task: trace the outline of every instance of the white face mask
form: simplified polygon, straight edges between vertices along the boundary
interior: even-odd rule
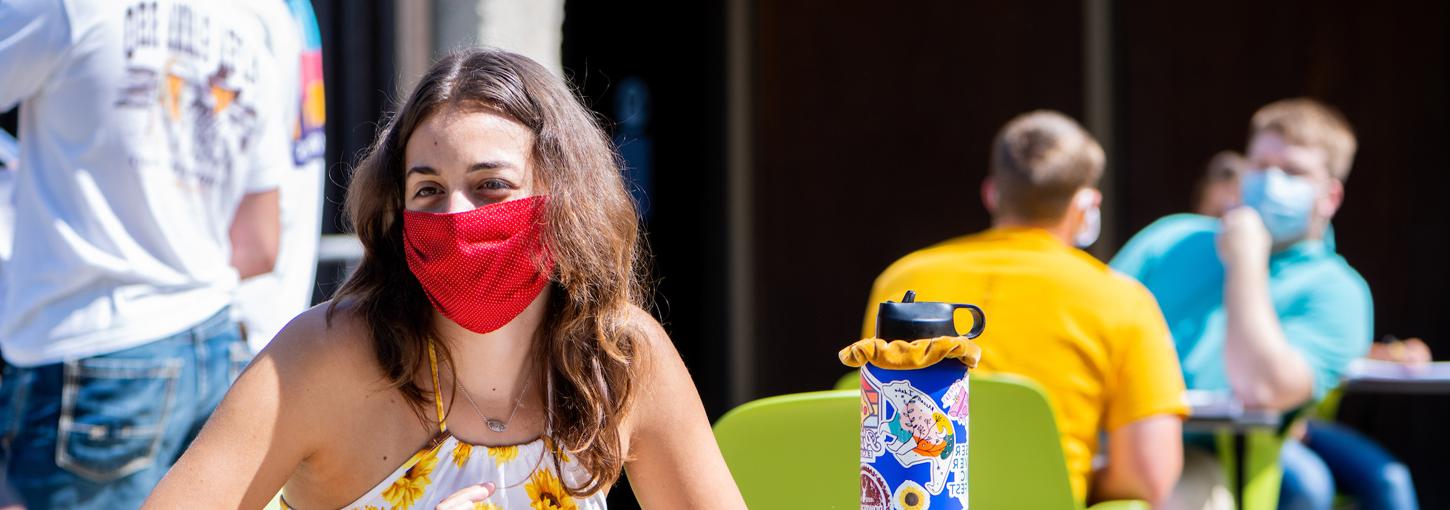
[[[1304,238],[1311,222],[1317,191],[1313,182],[1306,178],[1289,175],[1277,167],[1272,167],[1259,171],[1246,173],[1241,182],[1241,192],[1244,205],[1256,209],[1275,244],[1285,244]]]
[[[1074,199],[1074,207],[1083,210],[1083,222],[1073,239],[1076,247],[1085,249],[1093,244],[1099,237],[1101,230],[1101,214],[1100,207],[1095,203],[1096,198],[1091,190],[1083,189],[1078,192]]]

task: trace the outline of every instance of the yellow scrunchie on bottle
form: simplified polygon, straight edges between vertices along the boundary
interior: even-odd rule
[[[862,339],[841,350],[837,356],[846,366],[859,367],[867,362],[879,368],[895,370],[917,369],[930,366],[944,359],[953,358],[958,359],[970,369],[976,367],[981,355],[981,347],[965,337],[957,336],[943,337],[910,341],[898,340],[888,341],[877,338]]]

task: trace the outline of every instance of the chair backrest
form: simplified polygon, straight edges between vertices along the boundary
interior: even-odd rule
[[[715,434],[736,482],[751,509],[792,508],[857,508],[859,504],[859,389],[848,389],[777,396],[750,402],[727,413],[715,425]],[[1080,507],[1072,495],[1057,427],[1045,393],[1035,382],[1021,376],[999,375],[972,375],[969,448],[970,506],[976,508],[1072,509]]]
[[[1081,507],[1073,497],[1055,418],[1044,392],[1039,385],[1027,378],[1005,374],[987,376],[973,374],[970,383],[969,484],[971,508],[984,509],[1008,508],[1069,509]]]
[[[720,418],[714,428],[715,435],[737,485],[750,509],[859,509],[860,481],[859,458],[860,390],[837,390],[770,397],[741,405]]]

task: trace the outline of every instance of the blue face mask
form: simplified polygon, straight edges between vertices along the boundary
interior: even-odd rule
[[[1243,204],[1256,210],[1261,217],[1274,243],[1278,245],[1302,239],[1308,230],[1311,214],[1317,194],[1312,181],[1302,177],[1290,176],[1277,167],[1271,167],[1261,171],[1250,171],[1243,176],[1241,187]]]

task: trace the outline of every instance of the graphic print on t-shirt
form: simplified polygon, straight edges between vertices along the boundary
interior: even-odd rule
[[[115,107],[134,108],[150,112],[150,122],[145,128],[150,136],[164,136],[171,150],[163,153],[170,157],[169,166],[179,186],[204,195],[213,190],[234,188],[227,181],[237,178],[237,164],[243,161],[260,128],[253,90],[257,80],[257,53],[245,47],[247,43],[235,29],[213,30],[224,23],[205,10],[186,4],[159,5],[154,1],[135,2],[126,9],[124,31],[125,76]],[[163,162],[137,162],[142,166]]]

